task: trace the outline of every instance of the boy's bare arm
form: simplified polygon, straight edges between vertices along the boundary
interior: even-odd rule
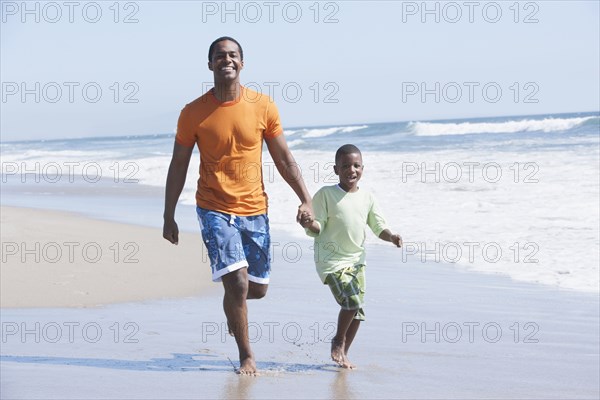
[[[401,247],[402,245],[402,239],[400,235],[398,234],[394,234],[388,229],[386,229],[380,233],[379,238],[386,241],[391,242],[397,246],[397,247]]]

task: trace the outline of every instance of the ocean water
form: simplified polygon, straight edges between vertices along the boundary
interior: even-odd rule
[[[365,168],[360,187],[373,192],[379,201],[391,229],[400,233],[406,242],[397,263],[412,257],[427,263],[449,264],[457,268],[509,276],[513,279],[580,291],[599,293],[600,237],[600,115],[582,113],[429,121],[416,121],[319,127],[301,127],[286,129],[285,134],[310,192],[338,182],[333,170],[333,155],[340,145],[351,142],[362,149]],[[81,212],[95,217],[154,226],[161,226],[164,186],[172,149],[174,133],[152,135],[37,141],[1,142],[0,149],[2,164],[2,204],[57,209]],[[272,226],[292,237],[303,237],[304,233],[294,221],[298,200],[277,172],[265,146],[263,168]],[[177,216],[181,229],[197,231],[193,208],[199,158],[197,151],[192,161]],[[240,179],[253,179],[254,169],[239,170]],[[370,235],[373,250],[384,244]]]

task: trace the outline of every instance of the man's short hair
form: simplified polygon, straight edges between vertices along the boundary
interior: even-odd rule
[[[227,36],[222,36],[213,41],[209,48],[208,55],[208,60],[211,61],[212,59],[212,55],[214,51],[214,48],[216,44],[222,41],[228,40],[234,42],[238,46],[241,60],[243,61],[243,52],[242,47],[238,41],[231,37]]]
[[[351,144],[345,144],[338,149],[335,155],[335,162],[337,163],[338,160],[341,156],[349,154],[358,154],[362,156],[361,151],[355,145]]]

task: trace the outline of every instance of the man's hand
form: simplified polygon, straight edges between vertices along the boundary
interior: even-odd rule
[[[176,224],[175,220],[165,220],[163,227],[163,237],[167,240],[173,244],[177,245],[178,243],[178,233],[179,233],[177,224]]]

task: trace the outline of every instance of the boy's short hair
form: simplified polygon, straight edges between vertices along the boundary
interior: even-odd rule
[[[231,37],[227,36],[223,36],[218,38],[212,42],[209,48],[208,55],[208,60],[212,62],[212,53],[213,55],[215,45],[220,42],[226,40],[234,42],[238,46],[240,54],[240,58],[243,62],[243,52],[242,47],[238,41]]]
[[[360,150],[355,145],[351,144],[345,144],[338,149],[335,155],[335,162],[337,163],[340,157],[344,155],[351,154],[358,154],[362,156],[362,154]]]

